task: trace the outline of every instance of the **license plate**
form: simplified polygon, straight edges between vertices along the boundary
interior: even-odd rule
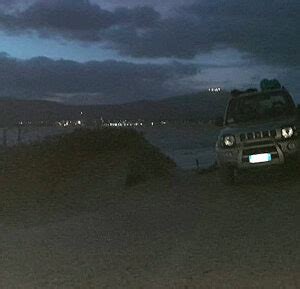
[[[252,163],[259,163],[268,162],[272,160],[271,154],[269,153],[263,153],[265,154],[261,154],[251,155],[249,157],[249,162]]]

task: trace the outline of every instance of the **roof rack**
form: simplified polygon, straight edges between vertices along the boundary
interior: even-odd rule
[[[286,90],[286,88],[280,84],[280,82],[276,79],[264,79],[260,82],[260,86],[261,92],[264,92],[272,90]],[[235,89],[231,91],[231,96],[234,97],[241,96],[239,95],[246,94],[254,93],[258,92],[258,89],[254,88],[248,88],[250,89],[242,90]]]
[[[236,89],[232,90],[231,93],[232,97],[236,97],[243,94],[246,94],[258,92],[258,89],[254,88],[250,88],[248,89],[243,91]]]

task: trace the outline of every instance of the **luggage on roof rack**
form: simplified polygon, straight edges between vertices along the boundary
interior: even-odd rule
[[[268,80],[270,79],[263,79],[260,83],[260,87],[262,91],[278,89],[281,89],[282,87],[279,81],[276,79]]]
[[[280,83],[277,79],[263,79],[260,83],[260,87],[262,92],[270,90],[285,89]],[[235,89],[231,91],[231,95],[232,97],[236,97],[243,94],[252,93],[258,92],[258,89],[254,88],[248,88],[250,89],[242,90]]]

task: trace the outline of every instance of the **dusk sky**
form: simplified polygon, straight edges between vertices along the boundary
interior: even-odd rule
[[[118,0],[0,0],[0,97],[38,98],[71,103],[115,103],[146,99],[155,99],[195,92],[217,86],[227,89],[250,87],[257,87],[261,78],[278,78],[291,92],[299,102],[300,50],[300,5],[298,0]]]

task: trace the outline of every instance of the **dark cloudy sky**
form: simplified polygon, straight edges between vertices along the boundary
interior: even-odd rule
[[[300,50],[300,4],[298,0],[110,0],[0,0],[0,82],[0,95],[34,98],[42,98],[73,103],[114,103],[143,99],[158,98],[198,91],[213,86],[220,86],[227,89],[238,87],[257,86],[261,78],[278,78],[288,87],[298,100],[299,84]]]

